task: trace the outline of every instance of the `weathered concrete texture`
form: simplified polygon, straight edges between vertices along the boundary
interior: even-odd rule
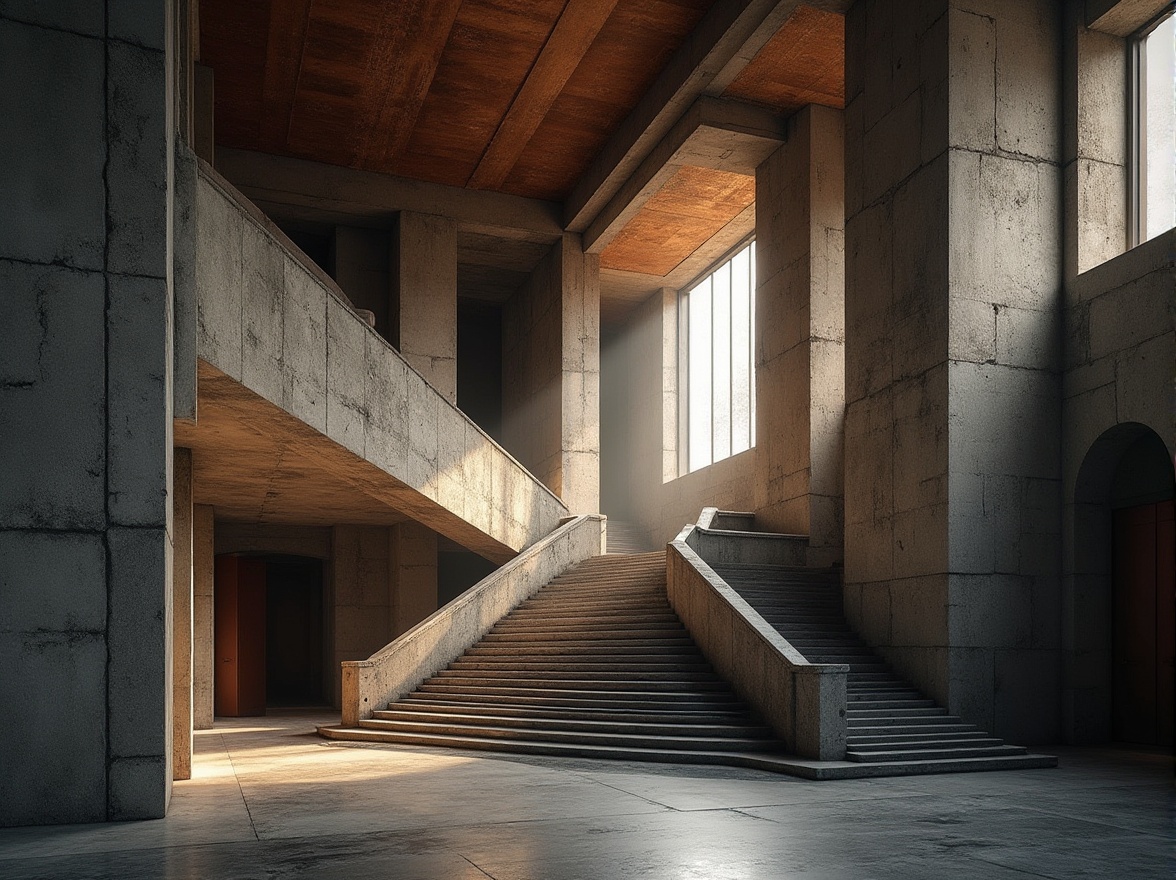
[[[609,457],[604,461],[609,485],[624,487],[609,498],[611,516],[635,523],[657,546],[672,541],[686,523],[695,522],[702,507],[713,506],[730,510],[752,510],[755,449],[747,451],[679,477],[678,350],[678,291],[665,288],[642,303],[604,354],[604,369]]]
[[[0,824],[162,816],[170,793],[170,532],[172,314],[169,259],[171,146],[164,4],[147,5],[134,28],[115,7],[100,3],[81,9],[33,9],[34,4],[6,4],[0,14],[0,74],[8,84],[0,98],[0,188],[7,194],[0,229],[0,457],[6,468],[0,487],[0,643],[6,672],[0,684],[0,734],[7,751],[0,800]],[[69,704],[83,716],[76,725],[61,725],[50,713]]]
[[[390,530],[385,527],[368,527],[341,525],[331,529],[331,596],[330,611],[333,617],[330,627],[333,634],[333,657],[324,680],[332,705],[339,705],[340,696],[338,671],[340,662],[367,658],[392,640],[392,604],[396,583],[390,562]]]
[[[926,3],[913,14],[873,2],[858,3],[847,24],[846,192],[846,611],[852,623],[912,680],[969,720],[1019,742],[1043,742],[1057,735],[1058,721],[1053,707],[1032,696],[1057,687],[1060,490],[1059,306],[1062,247],[1059,231],[1062,145],[1056,104],[1060,89],[1059,10],[1054,2]]]
[[[1063,21],[1064,57],[1064,131],[1063,144],[1065,222],[1065,277],[1072,277],[1122,253],[1128,245],[1127,202],[1129,187],[1127,113],[1129,94],[1128,48],[1125,39],[1084,28],[1082,11],[1077,3],[1066,4]]]
[[[570,566],[604,551],[604,520],[599,515],[576,517],[509,562],[485,580],[421,622],[369,658],[343,664],[342,687],[342,724],[353,725],[390,701],[406,695],[478,641],[499,619]]]
[[[401,211],[392,235],[390,253],[391,309],[396,309],[396,344],[404,358],[439,392],[452,403],[456,403],[457,387],[457,222],[452,218]]]
[[[790,118],[788,141],[756,170],[756,421],[756,525],[764,530],[809,535],[809,563],[826,566],[843,559],[842,445],[844,402],[844,129],[842,112],[811,105]]]
[[[667,598],[700,649],[722,677],[756,709],[793,754],[817,760],[843,760],[846,749],[847,665],[811,664],[710,567],[701,544],[702,529],[687,526],[670,545],[667,552]],[[722,536],[711,534],[706,542],[721,555]],[[768,680],[773,687],[763,687]]]
[[[193,714],[193,602],[194,598],[192,472],[191,450],[179,448],[174,451],[173,478],[173,533],[174,537],[173,592],[172,686],[173,690],[172,751],[173,779],[187,779],[191,777]]]
[[[600,499],[600,378],[599,265],[597,256],[583,253],[578,235],[566,234],[550,250],[521,289],[506,304],[503,311],[503,431],[506,446],[576,513],[597,512]]]
[[[362,484],[364,492],[386,499],[389,506],[500,562],[552,530],[566,511],[563,504],[440,394],[374,331],[358,318],[333,286],[303,265],[283,247],[258,213],[203,164],[197,191],[198,231],[199,357],[232,381],[233,404],[255,429],[266,420],[270,433],[291,435],[303,450],[313,450],[316,464],[340,479],[341,485]],[[200,449],[201,438],[186,441]]]
[[[212,729],[214,720],[214,598],[215,542],[214,508],[207,505],[193,505],[192,522],[192,723],[194,730]]]
[[[1117,464],[1138,437],[1154,432],[1167,447],[1169,462],[1176,451],[1176,392],[1176,231],[1171,231],[1067,281],[1062,415],[1064,436],[1063,463],[1062,598],[1063,734],[1070,742],[1101,742],[1111,736],[1111,576],[1110,509],[1112,483]]]
[[[391,637],[395,639],[438,609],[438,577],[437,534],[417,523],[406,523],[390,528],[390,570],[394,583],[391,599]]]

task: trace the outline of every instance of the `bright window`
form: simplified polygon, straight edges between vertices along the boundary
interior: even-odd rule
[[[685,459],[682,470],[690,472],[749,449],[754,445],[755,411],[754,376],[754,329],[755,241],[742,246],[680,296],[680,336],[685,364],[680,366],[685,387],[683,417]]]
[[[1133,164],[1135,171],[1133,186],[1135,209],[1133,213],[1134,241],[1142,243],[1176,226],[1176,17],[1170,10],[1166,16],[1146,28],[1138,35],[1134,44],[1133,72],[1134,86]]]

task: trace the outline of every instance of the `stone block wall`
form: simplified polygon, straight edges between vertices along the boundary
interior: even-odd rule
[[[911,9],[875,2],[857,3],[847,18],[846,194],[846,609],[853,623],[905,673],[963,717],[1010,738],[1030,742],[1049,741],[1058,732],[1059,631],[1061,230],[1060,9],[1055,2],[924,2]]]
[[[584,254],[578,235],[566,234],[549,251],[519,291],[503,307],[503,446],[565,502],[572,513],[598,513],[600,494],[600,353],[598,256]]]
[[[170,241],[172,139],[168,7],[164,2],[49,4],[19,0],[0,7],[0,119],[0,190],[5,193],[0,219],[0,638],[0,742],[4,743],[4,773],[0,774],[0,825],[160,817],[171,793],[171,472],[172,334]]]

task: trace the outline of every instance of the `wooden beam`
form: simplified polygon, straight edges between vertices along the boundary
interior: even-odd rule
[[[463,0],[415,0],[410,3],[386,3],[357,102],[361,116],[366,122],[360,133],[354,163],[356,167],[384,166],[400,155],[409,142]]]
[[[617,4],[618,0],[569,0],[526,78],[467,184],[474,189],[496,189],[502,186],[513,167]]]
[[[260,135],[262,144],[267,151],[283,151],[287,148],[288,138],[301,69],[312,0],[271,0],[264,73],[261,128]]]
[[[583,232],[584,249],[588,252],[601,252],[666,182],[683,164],[749,174],[786,139],[787,121],[768,110],[738,101],[724,100],[704,96],[698,98],[623,184]]]
[[[706,92],[720,76],[733,78],[750,59],[736,60],[745,46],[770,38],[773,22],[777,26],[802,4],[844,12],[852,0],[740,0],[714,4],[638,103],[606,143],[574,188],[565,205],[565,225],[569,231],[583,232],[694,100]]]
[[[243,150],[220,149],[217,155],[217,171],[250,199],[259,204],[280,207],[307,220],[386,227],[395,213],[402,210],[443,215],[456,219],[461,230],[539,242],[552,242],[561,237],[560,204],[488,191],[477,191],[309,161]]]

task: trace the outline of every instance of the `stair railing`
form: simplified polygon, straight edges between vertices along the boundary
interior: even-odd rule
[[[342,662],[342,724],[348,727],[372,716],[373,712],[413,691],[483,638],[500,619],[565,570],[605,551],[605,517],[599,514],[570,517],[546,537],[519,553],[516,557],[365,660]]]
[[[801,757],[822,761],[843,760],[846,752],[848,664],[812,664],[715,572],[699,552],[714,553],[723,536],[697,525],[689,525],[670,543],[667,554],[667,595],[670,603],[709,662],[763,718],[790,751]],[[787,554],[785,547],[767,555]]]

